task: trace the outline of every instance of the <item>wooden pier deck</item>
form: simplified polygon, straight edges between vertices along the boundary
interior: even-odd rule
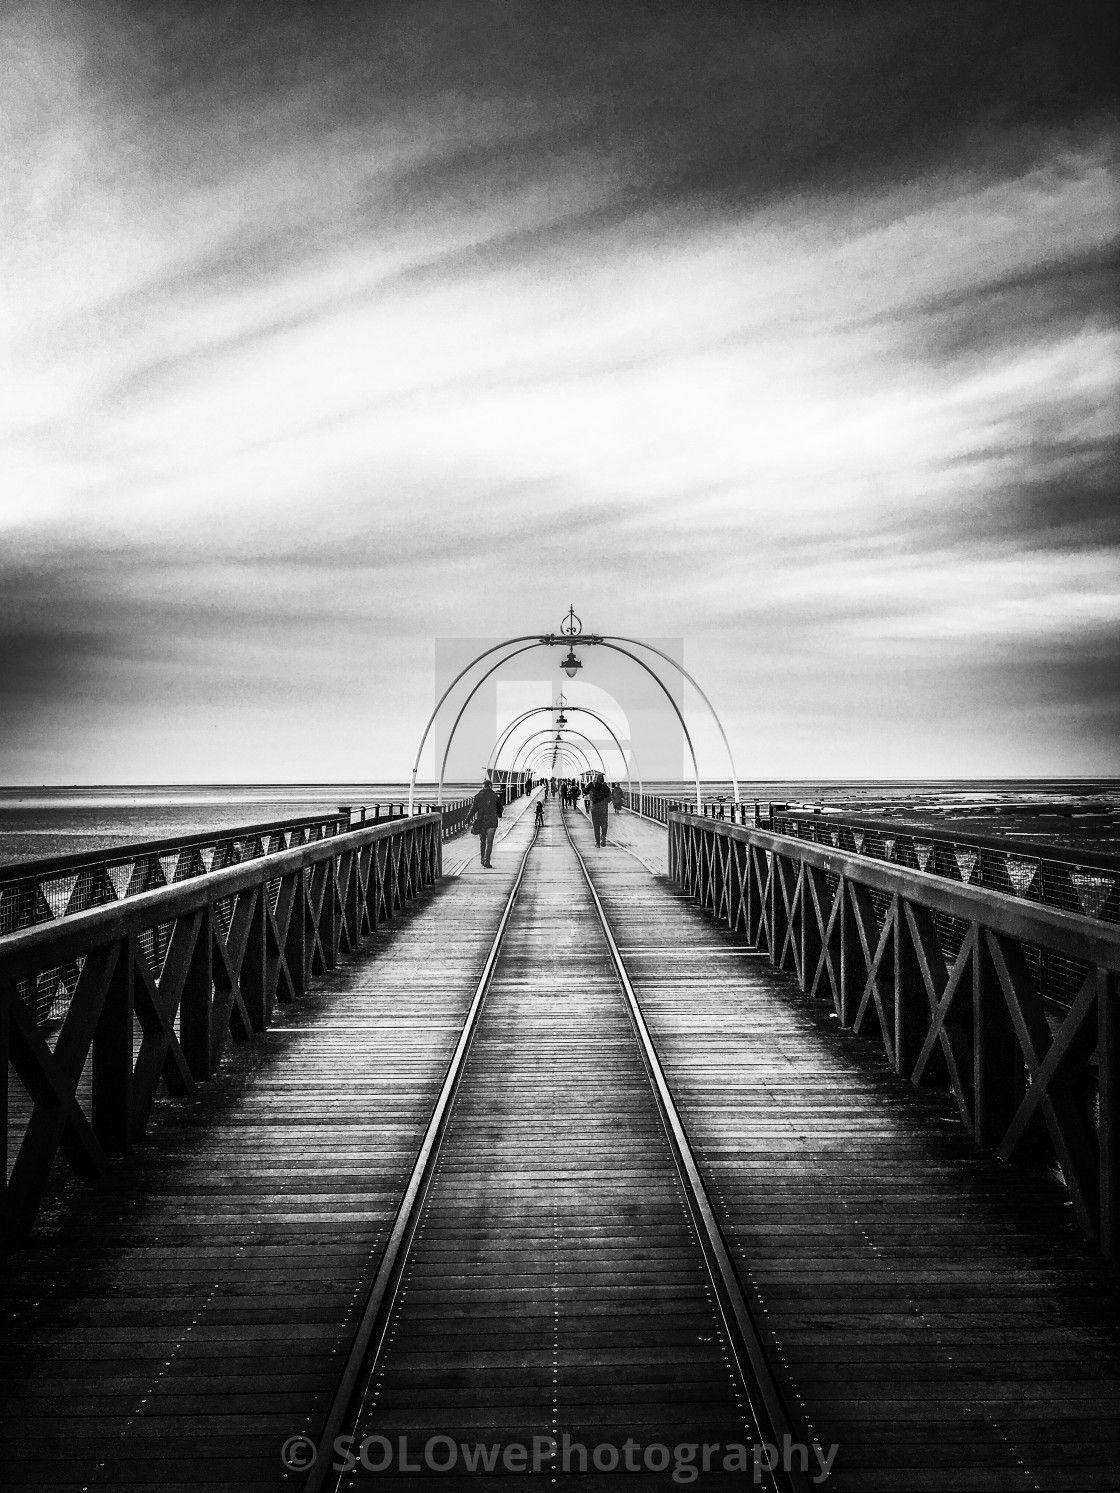
[[[666,879],[664,831],[626,816],[611,825],[617,844],[595,851],[586,819],[567,816],[619,945],[798,1440],[839,1448],[826,1486],[838,1489],[1108,1489],[1120,1479],[1120,1274],[1080,1238],[1058,1181],[977,1153],[940,1091],[915,1091],[765,961],[699,911]],[[286,1013],[263,1039],[236,1048],[200,1099],[163,1102],[138,1154],[93,1187],[60,1181],[29,1245],[12,1256],[0,1284],[6,1310],[0,1479],[5,1488],[276,1489],[303,1483],[279,1458],[286,1438],[319,1433],[426,1124],[531,833],[531,816],[509,814],[489,872],[451,843],[442,882]],[[759,1432],[738,1387],[674,1164],[578,865],[553,802],[533,850],[459,1087],[358,1432],[486,1443],[564,1434],[581,1443],[748,1444]],[[455,1488],[516,1487],[567,1479],[553,1455],[538,1468],[428,1474]],[[581,1475],[581,1487],[677,1487],[670,1470],[624,1469]],[[698,1487],[751,1486],[751,1472],[724,1473],[717,1454]],[[374,1478],[395,1487],[418,1474]]]
[[[914,1088],[893,1074],[873,1045],[837,1031],[828,1006],[802,996],[795,985],[629,856],[599,852],[591,867],[625,956],[780,1377],[813,1436],[842,1445],[829,1487],[848,1489],[1071,1489],[1116,1487],[1120,1477],[1120,1272],[1103,1262],[1075,1228],[1067,1195],[1056,1179],[978,1152],[959,1124],[956,1106],[943,1091]],[[653,861],[662,843],[657,831],[626,825],[622,836]],[[576,831],[589,844],[591,831],[582,820]]]

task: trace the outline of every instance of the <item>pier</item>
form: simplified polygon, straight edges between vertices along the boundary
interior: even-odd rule
[[[0,404],[0,1493],[754,1493],[1120,1493],[1120,522],[1116,498],[1118,145],[1113,8],[1087,0],[994,4],[623,0],[619,3],[21,0],[2,5]]]
[[[849,829],[765,825],[645,800],[610,820],[610,844],[597,850],[587,817],[548,798],[539,832],[531,809],[539,792],[507,806],[489,871],[461,829],[464,809],[306,821],[134,852],[112,872],[113,901],[92,895],[106,858],[9,880],[0,956],[8,1062],[3,1475],[5,1488],[400,1488],[420,1475],[470,1489],[568,1480],[587,1486],[890,1489],[1114,1488],[1120,1453],[1115,986],[1120,948],[1107,866],[1067,886],[1096,902],[1096,916],[953,876],[948,850],[856,844]],[[53,915],[11,928],[33,882]]]

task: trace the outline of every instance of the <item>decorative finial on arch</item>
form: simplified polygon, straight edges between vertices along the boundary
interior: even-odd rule
[[[569,612],[560,625],[560,633],[567,637],[576,637],[582,635],[582,621],[574,612],[574,606],[570,605]]]

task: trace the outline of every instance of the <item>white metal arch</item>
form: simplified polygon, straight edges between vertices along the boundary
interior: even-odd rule
[[[409,798],[409,813],[413,811],[419,762],[428,735],[437,715],[453,689],[478,662],[494,653],[515,644],[527,644],[498,662],[505,662],[532,647],[577,646],[605,646],[630,658],[649,673],[668,698],[681,725],[693,763],[698,809],[702,806],[699,771],[694,747],[683,714],[661,679],[649,665],[618,643],[625,642],[653,653],[675,668],[695,689],[715,720],[728,755],[735,801],[739,803],[739,786],[729,741],[712,703],[693,675],[668,654],[650,644],[618,635],[562,633],[521,635],[490,646],[467,663],[446,688],[428,719],[421,737],[410,779]],[[481,683],[481,679],[467,697],[449,736],[448,750],[464,708]],[[442,805],[442,785],[447,756],[446,750],[439,780],[438,801]],[[492,667],[483,678],[495,671]]]
[[[740,791],[733,756],[727,736],[719,716],[706,693],[692,674],[668,654],[646,642],[617,635],[604,635],[604,642],[627,642],[646,649],[668,662],[693,686],[707,707],[719,731],[728,756],[735,804],[740,803]],[[572,641],[578,642],[578,637]]]
[[[583,733],[576,731],[569,727],[561,728],[566,734],[565,741],[569,736],[576,737],[587,742],[599,759],[601,771],[606,775],[606,765],[601,753],[595,743]],[[538,732],[521,744],[514,755],[510,769],[511,773],[516,771],[518,761],[527,744],[536,737],[550,734],[556,729],[552,724]],[[588,756],[588,765],[591,769],[591,760]]]
[[[633,793],[633,783],[627,753],[610,725],[601,715],[587,707],[566,704],[562,707],[554,705],[534,707],[524,712],[512,722],[500,734],[487,765],[496,767],[501,753],[514,729],[535,714],[556,710],[584,713],[596,720],[606,729],[613,740],[623,762],[627,777],[629,790]],[[637,768],[636,754],[631,743],[630,754]],[[638,772],[639,786],[639,793],[643,792],[640,768]]]
[[[640,658],[614,643],[605,643],[604,645],[630,658],[649,674],[663,691],[673,708],[681,725],[690,753],[693,766],[696,792],[697,814],[702,812],[702,797],[698,764],[694,746],[683,714],[670,693],[655,671]]]
[[[518,648],[514,652],[499,660],[487,670],[475,684],[464,700],[457,714],[449,735],[440,769],[438,784],[437,805],[442,807],[442,796],[444,776],[451,745],[456,731],[464,713],[472,698],[481,686],[501,665],[510,661],[515,657],[542,645],[538,643],[531,643],[525,647]],[[410,789],[409,815],[412,811],[412,796],[415,785],[416,764],[414,765],[412,782]],[[431,720],[425,731],[430,728]],[[495,649],[491,649],[486,652],[491,653]],[[461,672],[458,678],[463,677]]]
[[[573,743],[565,743],[567,760],[582,774],[590,775],[598,771],[593,766],[589,758]],[[549,752],[547,743],[533,749],[533,755],[526,764],[524,770],[528,772],[535,766],[540,754]]]
[[[539,635],[533,634],[507,639],[483,651],[469,661],[445,689],[428,719],[421,737],[410,779],[409,814],[412,814],[416,780],[420,757],[430,729],[444,703],[458,682],[482,659],[499,650],[517,643],[539,641]],[[438,802],[442,805],[442,790]],[[440,781],[442,787],[442,773]]]
[[[692,759],[698,813],[702,811],[702,797],[698,764],[694,745],[681,709],[664,683],[653,669],[636,655],[612,642],[606,643],[600,638],[596,642],[628,657],[649,675],[665,695],[681,726]],[[491,666],[473,686],[461,705],[449,735],[439,775],[437,805],[442,806],[443,783],[447,760],[455,732],[469,703],[483,683],[503,664],[522,654],[535,648],[556,646],[558,640],[546,638],[518,648]],[[420,752],[434,716],[434,712],[426,727],[413,769],[409,800],[409,812],[412,812],[416,776]],[[491,647],[471,663],[476,663],[496,650]],[[472,665],[468,665],[444,694],[443,698]],[[579,642],[579,639],[564,638],[563,642]]]
[[[581,770],[578,760],[567,751],[564,747],[560,746],[558,750],[551,751],[552,761],[550,765],[555,770],[557,755],[568,766]],[[550,755],[550,748],[545,745],[535,749],[534,754],[530,762],[526,764],[526,771],[536,767],[537,763]]]

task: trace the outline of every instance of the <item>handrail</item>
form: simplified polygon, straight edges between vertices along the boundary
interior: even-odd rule
[[[839,1025],[856,1033],[878,1034],[892,1068],[915,1085],[941,1082],[950,1088],[963,1122],[978,1143],[1010,1162],[1043,1128],[1048,1134],[1080,1227],[1112,1258],[1120,1249],[1120,928],[1114,923],[844,849],[676,810],[669,817],[669,874],[705,908],[794,976],[808,995],[832,1000]]]
[[[7,1182],[0,1216],[6,1248],[23,1240],[32,1225],[58,1148],[79,1173],[99,1172],[143,1135],[161,1080],[173,1095],[187,1094],[217,1071],[228,1037],[244,1041],[270,1026],[275,1003],[299,999],[315,976],[328,970],[442,874],[441,817],[431,814],[366,825],[0,936],[0,1041],[32,1109]],[[36,1023],[42,979],[66,981],[69,1000],[52,1048]],[[142,1035],[134,1054],[135,1026]]]
[[[220,842],[266,838],[285,831],[322,826],[331,834],[348,825],[348,810],[341,808],[332,814],[278,820],[239,826],[211,828],[201,832],[141,841],[105,845],[91,850],[63,853],[55,856],[0,865],[0,892],[12,883],[38,876],[43,878],[65,874],[97,865],[123,863],[148,856],[167,856],[171,851],[206,846]]]
[[[819,814],[803,815],[775,809],[771,828],[776,832],[906,866],[1080,914],[1120,923],[1120,859],[1088,851],[1084,855],[1062,846],[1047,846],[1005,838],[957,834],[907,821]]]
[[[673,811],[686,809],[682,800],[647,792],[634,793],[630,792],[627,796],[629,810],[639,816],[664,825],[668,823],[669,814]]]
[[[1120,854],[1098,850],[1090,846],[1070,846],[1054,842],[1021,838],[1016,834],[975,834],[962,825],[950,823],[940,827],[928,821],[907,816],[877,815],[856,815],[826,807],[819,812],[805,810],[799,806],[773,804],[774,825],[780,821],[834,827],[843,825],[887,834],[898,830],[902,835],[927,840],[1001,850],[1013,849],[1027,857],[1046,858],[1120,872]]]

